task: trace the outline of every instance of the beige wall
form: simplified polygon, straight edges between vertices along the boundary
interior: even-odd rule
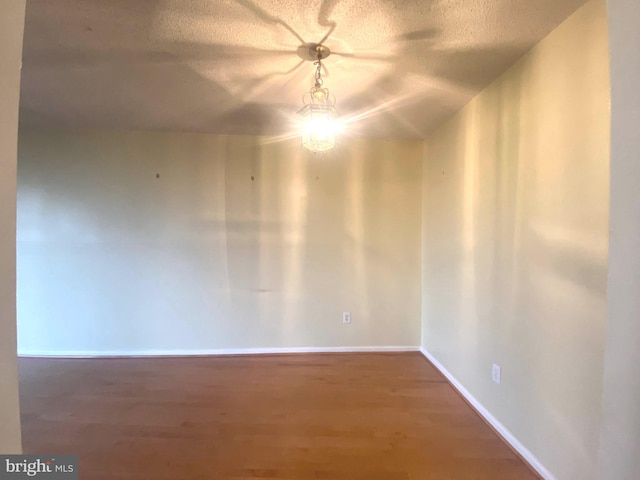
[[[255,137],[169,133],[49,132],[20,132],[18,187],[18,345],[21,353],[74,353],[165,352],[183,353],[227,349],[319,347],[418,346],[420,339],[420,218],[422,143],[417,141],[345,140],[332,155],[314,155],[300,147],[298,139],[273,144]],[[342,325],[342,311],[352,312],[352,325]]]
[[[603,387],[602,383],[606,309],[609,185],[609,80],[607,14],[604,0],[591,0],[427,140],[424,167],[422,345],[449,371],[558,479],[594,479],[598,449]],[[492,362],[502,366],[503,384],[493,384],[491,378]]]
[[[610,38],[612,94],[611,181],[611,204],[607,320],[607,335],[602,428],[599,472],[601,480],[635,480],[640,478],[640,227],[640,31],[640,3],[636,0],[608,0]]]
[[[16,243],[15,229],[16,225],[15,211],[16,205],[16,160],[21,56],[25,9],[25,1],[0,2],[0,453],[19,453],[21,449],[19,414],[16,345],[16,257],[15,253]]]
[[[640,364],[639,281],[640,160],[639,111],[640,58],[637,51],[640,5],[634,0],[608,0],[611,37],[613,102],[612,171],[606,360],[603,368],[604,330],[603,280],[606,264],[607,159],[605,150],[607,126],[606,95],[604,9],[602,3],[589,3],[431,138],[425,161],[423,343],[560,479],[589,478],[635,480],[640,469],[640,388],[636,366]],[[0,35],[13,37],[1,43],[0,82],[15,83],[13,88],[1,88],[0,99],[12,108],[1,108],[0,148],[4,148],[0,173],[3,213],[0,266],[8,271],[0,279],[2,317],[0,341],[0,452],[19,451],[13,330],[11,264],[13,260],[10,234],[13,186],[11,158],[16,81],[15,58],[5,52],[16,47],[24,4],[16,1],[2,7]],[[45,187],[41,202],[30,200],[31,216],[40,216],[40,227],[29,226],[31,234],[42,228],[43,239],[25,238],[34,261],[39,240],[41,256],[47,256],[47,241],[56,250],[44,218],[47,209],[59,210],[66,192]],[[94,133],[86,136],[111,148],[116,159],[125,151],[138,159],[150,141],[127,141],[137,147],[126,149]],[[91,176],[85,195],[98,185],[102,195],[111,183],[115,194],[136,189]],[[92,214],[64,213],[71,236]],[[491,362],[503,365],[503,385],[489,383]],[[135,194],[131,202],[115,202],[129,222],[135,221],[127,210],[139,199]],[[115,241],[103,249],[113,259],[123,247]],[[599,426],[601,430],[599,468],[593,469]],[[34,134],[36,145],[62,141]],[[79,234],[71,248],[93,242]],[[145,256],[144,241],[130,240]],[[54,284],[67,297],[78,295]],[[600,404],[604,368],[604,402]],[[165,186],[156,198],[165,198]]]

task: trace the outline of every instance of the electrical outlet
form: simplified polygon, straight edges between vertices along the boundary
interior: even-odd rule
[[[342,318],[343,324],[350,324],[351,322],[351,316],[350,312],[343,312]]]
[[[493,364],[492,367],[492,377],[493,381],[497,384],[501,384],[501,368],[498,364]]]

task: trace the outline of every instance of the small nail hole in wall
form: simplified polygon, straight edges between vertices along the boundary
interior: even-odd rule
[[[251,176],[251,181],[254,181],[254,176]]]
[[[160,178],[160,174],[158,172],[156,175],[156,178]]]

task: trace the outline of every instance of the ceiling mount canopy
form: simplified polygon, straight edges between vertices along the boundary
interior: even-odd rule
[[[332,149],[335,145],[336,118],[335,97],[323,84],[322,73],[322,60],[330,56],[330,49],[322,44],[311,45],[309,53],[316,59],[314,63],[316,69],[314,77],[315,81],[311,90],[303,95],[304,106],[297,112],[302,118],[302,146],[314,152],[319,152]]]
[[[322,60],[327,58],[331,53],[330,49],[326,46],[321,44],[312,44],[309,49],[310,56],[315,59]]]

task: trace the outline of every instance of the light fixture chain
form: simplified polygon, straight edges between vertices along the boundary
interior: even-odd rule
[[[318,59],[314,64],[318,67],[316,68],[315,81],[316,87],[321,87],[323,83],[323,81],[321,77],[321,67],[322,69],[321,58],[322,58],[320,53],[319,52],[317,57]]]

